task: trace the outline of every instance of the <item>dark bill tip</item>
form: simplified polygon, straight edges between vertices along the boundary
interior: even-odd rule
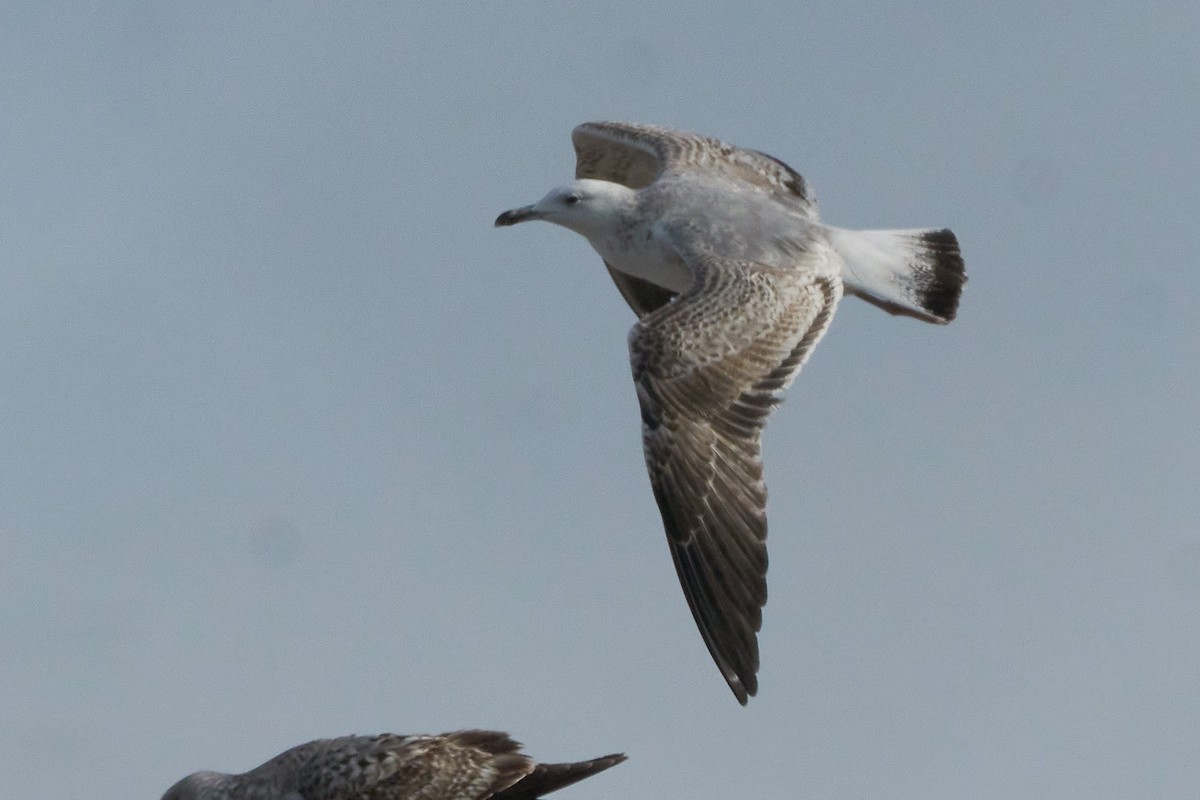
[[[494,224],[497,227],[514,225],[520,222],[535,218],[536,215],[531,205],[525,207],[509,210],[504,212],[497,217]]]

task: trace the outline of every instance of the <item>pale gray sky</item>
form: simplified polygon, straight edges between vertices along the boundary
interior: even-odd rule
[[[241,770],[315,736],[499,726],[548,761],[626,750],[631,761],[569,791],[571,798],[1178,798],[1200,794],[1200,334],[1196,264],[1200,187],[1200,7],[1193,3],[945,4],[639,3],[595,4],[7,4],[0,30],[0,547],[0,797],[152,798],[194,769]],[[644,470],[624,337],[633,319],[584,240],[548,225],[494,231],[493,217],[572,177],[571,126],[591,118],[652,122],[705,133],[779,156],[809,178],[828,222],[847,227],[951,226],[961,239],[971,280],[957,322],[929,327],[848,299],[766,434],[772,556],[758,698],[739,708],[706,653],[674,574]]]

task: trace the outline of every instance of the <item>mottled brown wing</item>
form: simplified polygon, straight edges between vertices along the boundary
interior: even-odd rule
[[[481,800],[513,784],[533,769],[533,760],[518,752],[520,745],[503,733],[471,730],[437,736],[436,744],[420,759],[414,760],[401,769],[387,787],[393,786],[400,791],[390,792],[383,786],[370,795],[370,800]]]
[[[647,126],[618,123],[592,122],[579,125],[572,131],[572,140],[577,158],[575,177],[602,180],[623,184],[635,190],[649,185],[661,174],[676,146],[666,137],[654,135],[658,129]]]
[[[615,182],[637,189],[647,186],[668,170],[700,169],[724,173],[731,178],[757,186],[776,195],[779,200],[795,207],[815,221],[817,217],[815,200],[802,176],[782,161],[758,151],[740,148],[715,139],[656,126],[614,122],[588,122],[577,126],[571,134],[577,157],[576,178],[590,178]]]
[[[492,731],[467,730],[430,737],[412,737],[399,754],[399,765],[390,776],[383,778],[360,795],[365,800],[483,800],[511,786],[532,771],[534,766],[532,759],[519,752],[520,745],[505,734]]]
[[[630,334],[631,365],[642,413],[645,460],[673,558],[687,601],[708,649],[739,702],[756,693],[761,610],[766,601],[766,491],[760,454],[761,431],[789,384],[829,324],[842,289],[839,280],[820,269],[778,269],[759,264],[721,259],[705,253],[683,254],[696,277],[694,285],[675,302],[642,319]]]

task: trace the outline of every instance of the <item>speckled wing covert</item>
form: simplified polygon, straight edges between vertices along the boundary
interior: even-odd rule
[[[739,180],[771,192],[781,201],[793,205],[812,221],[819,220],[816,205],[803,177],[783,162],[761,152],[735,147],[715,139],[644,124],[606,122],[589,122],[577,126],[571,135],[577,158],[575,177],[604,180],[622,184],[634,189],[645,188],[669,170],[702,169],[708,171],[722,171]],[[610,275],[623,297],[638,316],[642,317],[671,301],[673,293],[646,280],[617,271],[606,263]]]
[[[704,250],[680,250],[695,276],[695,283],[678,300],[641,319],[629,334],[632,369],[642,413],[645,460],[679,578],[698,627],[711,654],[740,704],[756,693],[759,661],[757,638],[766,597],[766,490],[761,459],[761,434],[769,416],[829,324],[841,294],[841,283],[821,269],[783,269],[720,258]],[[818,265],[824,254],[812,255]]]

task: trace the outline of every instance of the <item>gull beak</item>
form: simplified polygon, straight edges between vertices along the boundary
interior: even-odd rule
[[[509,210],[504,212],[497,217],[494,224],[497,227],[514,225],[521,222],[541,218],[540,213],[536,211],[534,205]]]

